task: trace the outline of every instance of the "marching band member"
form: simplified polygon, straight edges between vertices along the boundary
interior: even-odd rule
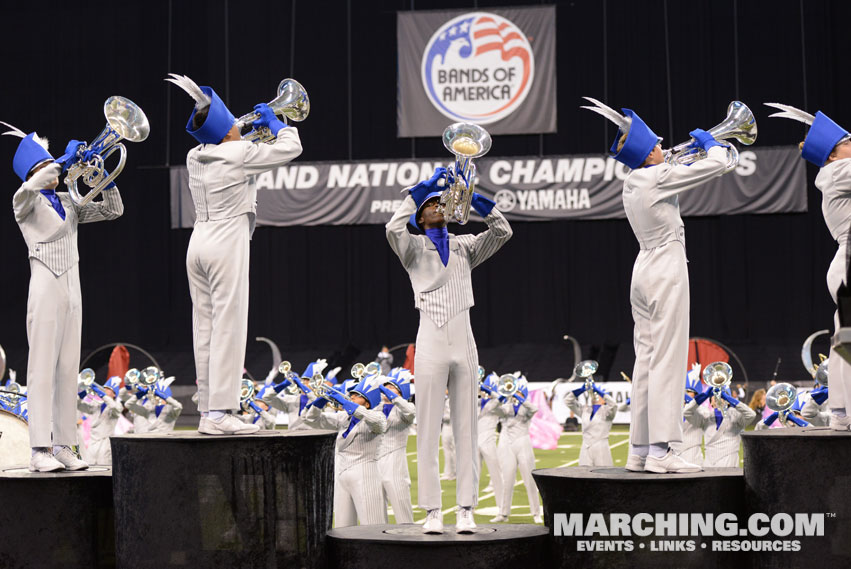
[[[274,386],[270,384],[265,386],[259,391],[257,396],[246,406],[245,412],[241,417],[243,421],[247,423],[260,424],[262,430],[275,430],[277,424],[276,409],[263,400],[271,392],[271,396],[277,398],[277,394],[274,391]]]
[[[172,376],[165,379],[161,379],[156,383],[153,394],[153,399],[155,403],[153,413],[148,415],[149,425],[148,432],[155,433],[159,433],[170,432],[174,430],[177,420],[183,409],[182,404],[174,398],[170,386],[176,378]]]
[[[408,435],[415,418],[416,410],[415,405],[409,401],[411,395],[410,372],[397,367],[379,388],[388,403],[383,405],[382,410],[387,420],[387,429],[381,439],[377,455],[378,467],[380,473],[385,501],[390,503],[397,523],[413,523],[413,515],[410,490],[411,483],[406,454]]]
[[[632,417],[630,428],[630,449],[626,467],[630,470],[659,473],[700,472],[700,466],[688,462],[671,451],[670,444],[682,441],[682,370],[687,367],[689,322],[689,286],[683,223],[679,213],[678,194],[696,187],[724,173],[727,162],[725,150],[711,135],[699,128],[691,132],[694,147],[706,151],[707,157],[687,166],[665,164],[659,138],[631,109],[622,109],[625,117],[599,102],[585,97],[597,106],[584,108],[597,112],[619,126],[618,137],[612,147],[613,157],[632,169],[624,181],[623,200],[626,216],[641,247],[633,269],[630,298],[635,325],[634,334],[636,361],[633,374]]]
[[[765,104],[781,111],[769,116],[795,120],[811,126],[806,137],[800,145],[803,158],[820,168],[814,183],[822,194],[822,213],[830,234],[839,246],[827,272],[827,283],[830,295],[836,304],[838,288],[845,283],[846,271],[847,248],[851,223],[851,147],[851,134],[819,110],[815,116],[793,107],[776,103]],[[851,366],[831,347],[828,360],[829,368],[833,372],[828,403],[831,410],[830,427],[835,430],[845,431],[851,429],[851,379]],[[840,327],[838,309],[834,316],[835,329]]]
[[[211,87],[198,87],[191,79],[172,74],[168,80],[184,90],[197,102],[185,129],[200,143],[187,154],[190,190],[195,204],[196,218],[188,249],[186,262],[193,307],[193,335],[201,417],[198,431],[207,434],[245,434],[259,431],[259,425],[242,423],[233,413],[239,409],[240,379],[246,352],[249,290],[249,243],[254,230],[256,206],[255,175],[289,162],[301,153],[301,145],[296,127],[286,127],[266,104],[255,105],[255,110],[261,117],[254,122],[254,128],[267,127],[278,136],[273,144],[255,144],[241,139],[234,117]]]
[[[713,394],[713,387],[708,387],[704,392],[696,395],[692,401],[687,404],[683,412],[688,422],[702,429],[704,433],[705,447],[705,459],[703,463],[703,467],[739,467],[739,450],[741,442],[741,434],[754,419],[755,413],[748,405],[735,399],[726,388],[721,391],[720,396],[730,407],[724,411],[720,410],[724,403],[719,402]],[[711,410],[700,405],[710,396],[713,408]]]
[[[335,452],[334,527],[352,526],[357,524],[370,525],[386,523],[386,510],[382,496],[381,476],[378,471],[377,454],[382,434],[387,430],[387,420],[384,414],[378,407],[381,397],[380,376],[374,375],[363,379],[351,390],[349,398],[333,389],[328,389],[328,396],[317,398],[305,414],[304,421],[310,427],[338,431]],[[334,413],[324,413],[322,408],[328,403],[328,399],[334,399],[344,410]]]
[[[443,473],[440,477],[441,480],[456,480],[456,466],[455,462],[456,456],[456,451],[454,438],[453,434],[451,412],[448,391],[447,391],[444,405],[444,409],[442,418],[441,439],[444,457],[444,464]]]
[[[802,416],[803,401],[801,397],[796,397],[792,407],[782,413],[775,411],[757,423],[755,430],[762,430],[772,428],[801,427],[811,426]]]
[[[291,375],[281,382],[272,386],[272,390],[265,391],[261,399],[265,403],[271,407],[287,413],[288,421],[288,431],[303,430],[310,428],[304,423],[303,414],[311,401],[315,399],[315,396],[310,388],[304,384],[294,372],[290,372]],[[314,373],[321,373],[327,365],[325,358],[309,363],[301,377],[310,380]],[[297,391],[291,388],[296,387]]]
[[[456,454],[456,501],[460,509],[456,524],[456,532],[472,532],[475,528],[472,508],[477,504],[478,470],[476,407],[478,387],[478,355],[470,324],[469,309],[474,305],[470,272],[497,251],[513,234],[507,221],[490,200],[478,194],[473,195],[472,206],[484,219],[489,229],[476,235],[450,235],[446,229],[446,220],[438,202],[448,178],[447,169],[437,168],[433,176],[411,188],[408,195],[386,226],[386,237],[410,278],[420,319],[415,356],[418,417],[417,455],[418,459],[418,502],[428,513],[423,528],[424,533],[443,533],[439,472],[439,440],[445,395],[448,387]],[[424,231],[426,235],[412,235],[405,226],[408,221]]]
[[[536,463],[529,433],[529,426],[533,417],[537,411],[537,407],[528,401],[528,387],[522,384],[509,401],[502,405],[503,425],[498,444],[502,491],[502,497],[499,503],[499,514],[489,521],[496,523],[508,521],[510,514],[516,476],[518,468],[527,491],[529,506],[535,523],[543,523],[542,512],[537,486],[531,473]]]
[[[704,430],[698,421],[693,422],[688,420],[684,411],[682,429],[683,434],[681,443],[672,444],[672,448],[687,462],[698,465],[703,465],[703,457],[702,450]],[[688,404],[702,392],[700,375],[701,365],[696,362],[688,373],[686,379],[686,386],[683,407],[683,412]]]
[[[478,445],[480,456],[479,465],[483,459],[487,467],[497,507],[501,504],[502,494],[502,477],[499,462],[499,456],[497,450],[497,433],[496,429],[501,419],[501,403],[496,392],[496,384],[498,377],[494,372],[485,378],[480,387],[482,394],[479,405],[478,424]]]
[[[89,443],[84,454],[87,462],[100,465],[112,465],[111,448],[109,439],[114,433],[116,425],[124,409],[121,403],[116,396],[121,384],[121,377],[113,376],[101,387],[93,382],[90,389],[100,397],[102,401],[95,401],[88,399],[88,390],[79,391],[78,396],[77,409],[84,413],[90,415],[92,422]]]
[[[567,392],[564,402],[567,407],[581,418],[582,426],[582,442],[579,459],[579,466],[612,466],[613,462],[608,440],[614,419],[618,411],[618,406],[613,397],[595,384],[593,386],[595,403],[591,404],[591,397],[585,405],[579,403],[578,397],[586,391],[588,385],[584,384],[579,388]]]
[[[827,403],[829,397],[828,386],[823,386],[809,392],[809,397],[807,397],[801,409],[801,417],[814,426],[829,426],[832,415]]]
[[[30,443],[32,448],[30,471],[82,470],[89,466],[70,450],[76,442],[76,380],[79,369],[82,313],[77,244],[77,224],[116,219],[123,214],[123,204],[116,186],[112,182],[102,193],[102,201],[77,206],[66,192],[55,192],[61,168],[47,149],[49,143],[34,132],[27,134],[3,122],[11,130],[5,133],[22,139],[13,158],[13,169],[23,182],[13,197],[14,215],[28,248],[31,273],[27,305],[28,365],[28,399]],[[80,143],[72,140],[61,160],[68,162]]]
[[[138,434],[143,434],[149,432],[153,423],[148,419],[153,415],[156,407],[156,403],[152,397],[148,397],[149,392],[147,388],[137,387],[136,392],[130,392],[130,397],[125,401],[124,406],[131,414],[133,425],[133,433]]]

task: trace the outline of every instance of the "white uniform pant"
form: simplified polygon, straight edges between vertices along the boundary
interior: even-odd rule
[[[387,523],[386,509],[383,501],[380,477],[376,461],[366,461],[349,468],[335,477],[334,500],[334,527],[342,527],[358,525],[358,521],[363,525],[374,525]]]
[[[381,477],[385,507],[388,501],[392,508],[397,524],[408,523],[413,523],[413,516],[410,490],[411,482],[407,464],[406,449],[402,447],[382,456],[378,460],[378,467]]]
[[[579,459],[579,466],[613,466],[613,461],[611,451],[609,446],[608,437],[604,439],[600,439],[593,441],[586,441],[584,434]]]
[[[452,422],[442,425],[441,435],[444,460],[443,477],[451,479],[456,477],[456,467],[455,446],[454,437],[452,431]]]
[[[632,381],[630,441],[633,445],[677,442],[682,440],[682,403],[688,352],[689,316],[689,285],[684,246],[675,240],[654,249],[640,251],[635,263],[632,277],[630,297],[634,322],[634,343],[636,358]]]
[[[239,408],[239,393],[246,352],[249,293],[249,215],[240,215],[226,220],[196,223],[189,243],[186,262],[193,307],[193,338],[199,399],[198,406],[201,413],[213,410],[235,410]]]
[[[89,442],[89,446],[81,453],[84,460],[90,464],[103,465],[112,465],[111,447],[109,437],[101,439],[97,439],[91,438]]]
[[[830,378],[828,404],[831,409],[845,408],[850,415],[851,413],[851,370],[851,366],[831,348],[829,354],[829,366]],[[845,281],[846,271],[846,246],[843,242],[839,247],[829,267],[827,275],[827,283],[831,297],[836,304],[838,287]],[[838,309],[834,316],[835,331],[840,327]]]
[[[481,459],[483,459],[487,467],[497,507],[501,504],[503,493],[502,477],[496,440],[496,436],[491,436],[484,440],[479,439],[479,450]]]
[[[76,445],[77,385],[80,359],[82,312],[79,275],[77,263],[57,278],[41,261],[30,259],[31,276],[27,306],[27,331],[29,347],[27,375],[27,397],[30,443],[31,447],[49,447],[53,445]]]
[[[447,387],[449,392],[451,421],[456,449],[456,500],[459,507],[471,507],[477,505],[478,493],[477,403],[478,379],[478,358],[469,318],[469,310],[463,310],[439,329],[426,314],[421,313],[415,356],[417,420],[418,492],[419,505],[426,510],[441,508],[441,493],[439,475],[439,442]]]
[[[499,513],[507,517],[510,513],[517,470],[520,469],[520,474],[526,488],[530,510],[533,516],[541,513],[541,509],[537,486],[532,475],[535,464],[534,455],[530,438],[526,436],[511,442],[503,442],[504,438],[500,436],[499,451],[499,461],[502,478],[502,497],[499,507]]]

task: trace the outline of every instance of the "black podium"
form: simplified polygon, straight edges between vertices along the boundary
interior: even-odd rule
[[[325,540],[332,521],[334,446],[336,432],[311,430],[294,432],[265,431],[245,436],[210,436],[191,432],[133,435],[111,438],[114,468],[113,485],[115,500],[116,556],[120,569],[181,567],[274,568],[317,568],[325,566]]]
[[[746,502],[749,514],[765,514],[770,517],[778,515],[776,528],[783,534],[791,527],[792,531],[789,535],[777,535],[772,530],[766,538],[775,541],[800,541],[800,551],[764,551],[753,556],[754,567],[775,569],[809,567],[824,569],[851,566],[851,431],[837,432],[823,427],[771,429],[743,433]],[[803,533],[818,533],[820,523],[823,535],[799,535]],[[788,519],[783,513],[792,518],[793,525],[788,527]]]
[[[632,473],[622,468],[604,467],[569,467],[532,471],[543,499],[545,522],[550,529],[550,548],[554,567],[573,568],[599,567],[614,568],[706,567],[721,568],[741,566],[741,556],[734,553],[713,551],[709,538],[667,536],[656,518],[657,514],[667,515],[669,520],[679,524],[680,515],[698,514],[705,517],[729,514],[744,518],[744,489],[742,468],[718,468],[692,474],[668,474]],[[634,527],[633,522],[639,515],[647,521],[643,525],[651,530],[649,535],[614,535],[613,514],[627,521],[631,533]],[[607,535],[601,535],[596,521],[604,522]]]
[[[93,466],[88,471],[52,473],[30,473],[26,467],[5,469],[0,475],[0,567],[14,569],[68,569],[74,567],[103,569],[115,567],[115,558],[113,524],[113,501],[110,469]]]

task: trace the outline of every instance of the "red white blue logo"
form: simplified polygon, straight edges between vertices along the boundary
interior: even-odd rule
[[[447,22],[436,31],[425,47],[422,64],[422,77],[424,88],[431,102],[440,112],[454,121],[488,124],[508,116],[522,104],[529,92],[534,80],[534,55],[526,35],[510,20],[492,13],[475,12],[461,15]]]

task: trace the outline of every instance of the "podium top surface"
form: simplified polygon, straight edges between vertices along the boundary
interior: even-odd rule
[[[520,538],[533,538],[549,535],[549,529],[545,526],[529,524],[515,524],[479,525],[475,533],[469,534],[456,534],[452,525],[445,526],[445,534],[423,534],[421,524],[402,524],[400,525],[367,525],[336,528],[329,531],[327,535],[330,539],[353,540],[362,540],[366,542],[396,542],[432,543],[439,542],[449,544],[463,542],[490,542],[508,540],[514,540]]]
[[[247,440],[285,438],[324,437],[331,436],[336,437],[337,431],[315,429],[294,431],[282,430],[262,430],[246,435],[209,435],[200,433],[196,430],[180,430],[163,433],[128,434],[109,437],[115,439],[131,441],[152,440],[182,441],[195,443],[204,442]]]
[[[851,431],[835,431],[827,427],[789,427],[785,428],[765,429],[757,431],[747,431],[742,433],[742,437],[747,439],[772,438],[799,438],[836,439],[845,440],[851,442]]]
[[[641,483],[651,481],[673,481],[730,477],[743,477],[743,468],[705,468],[702,472],[675,474],[659,474],[647,472],[632,472],[622,468],[598,466],[600,467],[576,466],[533,470],[533,474],[540,477],[546,477],[576,479],[589,479],[622,481],[626,483]]]
[[[59,479],[102,477],[112,477],[112,469],[108,467],[93,465],[87,470],[73,471],[45,472],[30,472],[27,465],[10,467],[0,470],[0,478],[11,479]]]

